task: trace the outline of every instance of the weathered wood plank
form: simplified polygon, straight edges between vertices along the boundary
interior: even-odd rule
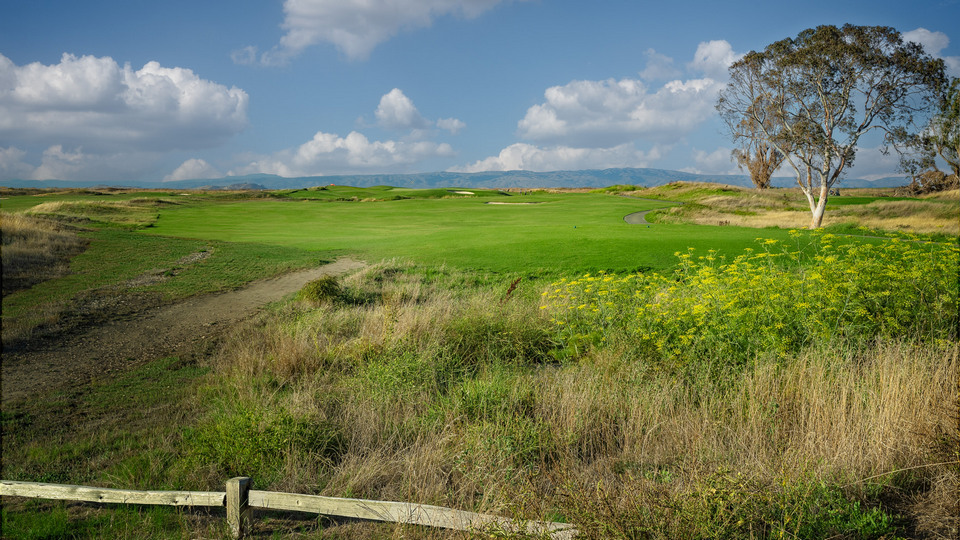
[[[225,492],[173,491],[149,491],[127,490],[82,486],[1,480],[0,485],[0,496],[13,496],[105,503],[186,506],[225,506]]]
[[[252,515],[252,510],[249,504],[249,493],[252,483],[250,477],[235,477],[228,480],[226,484],[226,506],[227,520],[230,527],[233,538],[238,539],[243,538],[249,528]]]
[[[572,525],[567,524],[530,521],[522,523],[507,518],[457,510],[442,507],[410,503],[338,498],[310,495],[251,490],[249,496],[250,506],[258,508],[316,513],[320,514],[445,528],[466,531],[475,531],[491,528],[513,532],[523,529],[532,534],[550,532],[556,538],[571,538],[576,534]]]
[[[249,520],[249,508],[257,508],[305,512],[336,516],[445,528],[466,531],[495,530],[536,534],[547,533],[556,540],[573,539],[577,534],[575,527],[569,524],[532,521],[517,521],[502,517],[414,503],[351,499],[255,490],[249,490],[247,497],[249,505],[243,508],[241,492],[251,484],[249,478],[235,478],[227,486],[236,488],[237,513],[245,512]],[[127,490],[82,486],[0,480],[0,496],[12,496],[102,503],[221,507],[227,505],[227,492],[171,491],[151,491]]]

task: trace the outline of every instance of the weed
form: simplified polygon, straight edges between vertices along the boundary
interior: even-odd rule
[[[335,463],[344,451],[344,440],[334,427],[322,422],[297,417],[285,411],[257,411],[242,407],[237,410],[206,421],[187,431],[185,438],[187,461],[217,472],[219,477],[252,476],[267,485],[275,482],[284,465],[283,456],[293,453],[305,453],[330,463]]]
[[[326,303],[332,303],[337,301],[342,297],[343,292],[336,276],[324,276],[306,284],[298,293],[297,299],[315,305],[320,305]]]

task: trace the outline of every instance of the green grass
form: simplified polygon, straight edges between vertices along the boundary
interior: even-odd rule
[[[12,413],[7,406],[3,416],[3,479],[78,484],[110,485],[132,489],[184,489],[169,473],[169,466],[177,455],[175,447],[181,428],[175,421],[190,418],[197,384],[210,369],[173,358],[162,358],[120,375],[94,382],[84,392],[58,393],[41,400],[21,405]]]
[[[111,505],[108,512],[92,512],[89,507],[61,502],[32,501],[19,509],[10,511],[6,505],[2,509],[2,538],[14,538],[24,540],[46,540],[63,538],[80,539],[123,538],[154,539],[185,538],[195,537],[198,530],[197,519],[180,509],[158,506]],[[224,519],[209,522],[204,533],[205,538],[230,538]]]
[[[503,202],[537,203],[518,205],[494,205],[470,198],[435,200],[405,200],[384,202],[319,204],[315,202],[250,201],[164,210],[147,234],[238,242],[272,244],[333,253],[353,253],[370,260],[403,257],[428,265],[448,264],[456,267],[498,271],[562,271],[662,269],[674,266],[673,252],[691,247],[732,253],[754,244],[757,237],[787,239],[787,231],[676,225],[629,225],[622,220],[628,213],[671,206],[665,203],[593,194],[535,194],[511,197]]]
[[[829,208],[833,207],[857,205],[865,205],[877,201],[900,201],[907,200],[916,201],[923,200],[915,197],[871,197],[849,196],[833,196],[828,199],[827,206]]]

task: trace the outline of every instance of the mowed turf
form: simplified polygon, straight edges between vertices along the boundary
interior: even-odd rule
[[[179,237],[280,245],[337,254],[352,254],[372,261],[397,257],[425,264],[447,264],[455,267],[500,271],[562,271],[665,269],[676,265],[674,253],[691,247],[703,252],[713,248],[721,253],[738,254],[746,247],[757,247],[757,238],[787,239],[786,230],[684,225],[629,225],[622,218],[629,213],[671,206],[671,203],[589,193],[535,194],[491,198],[419,199],[373,202],[332,202],[259,200],[161,209],[159,221],[145,233]]]

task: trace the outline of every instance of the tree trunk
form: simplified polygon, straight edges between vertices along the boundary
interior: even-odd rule
[[[820,196],[815,207],[812,207],[812,219],[809,229],[816,229],[821,227],[826,204],[829,194],[829,186],[825,183],[823,183],[820,188]]]

